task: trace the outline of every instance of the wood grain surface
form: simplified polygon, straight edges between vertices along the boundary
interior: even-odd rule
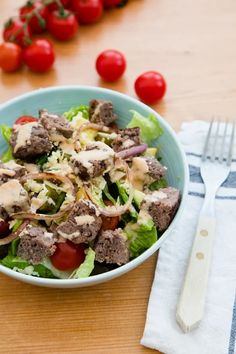
[[[154,107],[175,129],[179,129],[181,122],[193,119],[208,119],[214,115],[235,118],[236,80],[236,2],[232,0],[200,0],[196,1],[182,0],[131,0],[125,8],[107,12],[100,23],[89,27],[81,27],[77,37],[70,43],[55,43],[57,59],[54,69],[46,74],[40,75],[29,72],[25,69],[15,74],[0,73],[0,103],[30,90],[53,85],[76,84],[96,85],[111,88],[134,96],[133,83],[137,75],[147,70],[158,70],[166,77],[168,89],[165,99]],[[62,290],[39,288],[23,284],[0,274],[0,312],[1,318],[0,353],[27,354],[39,353],[132,354],[157,353],[157,351],[144,348],[139,343],[143,331],[148,300],[156,262],[155,254],[141,266],[128,274],[108,283],[86,289]],[[108,48],[119,49],[125,53],[128,63],[128,67],[125,76],[118,83],[108,84],[100,81],[94,69],[95,58],[99,52]],[[18,7],[22,4],[22,0],[0,0],[0,24],[15,13]]]

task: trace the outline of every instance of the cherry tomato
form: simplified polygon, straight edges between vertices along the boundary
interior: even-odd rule
[[[154,104],[163,97],[166,91],[166,83],[164,77],[159,73],[154,71],[150,71],[144,73],[137,78],[135,82],[135,90],[138,97],[144,102],[148,104]]]
[[[56,1],[48,5],[48,8],[50,12],[57,10],[58,10],[58,4],[56,2]],[[71,0],[60,0],[61,3],[63,7],[69,9],[71,4]]]
[[[71,242],[71,241],[67,241],[64,243],[57,243],[57,247],[55,252],[51,257],[52,264],[58,269],[62,271],[65,271],[74,269],[80,266],[80,264],[84,262],[85,256],[85,251],[84,253],[85,248],[83,244],[79,244],[77,245]]]
[[[37,72],[44,72],[49,70],[52,66],[55,60],[55,56],[53,47],[51,43],[47,40],[45,39],[37,39],[23,51],[23,59],[25,63],[29,68],[31,70]]]
[[[19,117],[15,122],[16,125],[20,125],[33,122],[37,122],[38,120],[38,119],[32,116],[25,115],[20,117]]]
[[[63,10],[63,12],[60,12],[60,10],[57,10],[52,12],[49,16],[48,23],[48,29],[51,34],[57,39],[63,41],[69,40],[74,37],[77,32],[78,28],[78,24],[77,20],[75,16],[71,11],[67,10]]]
[[[9,223],[6,221],[2,220],[1,222],[0,220],[0,238],[2,238],[8,236],[8,235],[10,232]]]
[[[111,217],[102,216],[102,224],[101,229],[104,230],[115,230],[117,227],[120,220],[119,216]],[[108,206],[113,206],[113,203],[109,200],[104,200],[105,205]]]
[[[32,33],[31,30],[28,25],[19,19],[11,19],[6,22],[4,26],[3,37],[6,42],[13,42],[23,47],[30,43]]]
[[[46,29],[47,20],[49,13],[47,6],[44,6],[42,2],[38,0],[38,1],[29,0],[24,6],[19,9],[19,14],[22,21],[26,20],[27,16],[31,15],[33,11],[37,11],[38,15],[33,15],[28,24],[32,31],[32,33],[34,33],[38,34],[44,32]]]
[[[91,24],[97,22],[101,17],[103,13],[103,4],[101,0],[72,0],[72,9],[75,13],[78,19],[79,23],[84,24]]]
[[[121,4],[122,2],[122,0],[103,0],[104,4],[104,7],[108,9],[111,8],[113,8]]]
[[[102,230],[114,230],[116,229],[119,222],[120,221],[119,216],[112,217],[108,217],[102,216]]]
[[[22,50],[20,46],[14,43],[7,42],[0,44],[0,68],[4,71],[8,72],[12,72],[17,70],[21,67],[22,63]]]
[[[126,68],[126,61],[124,55],[120,52],[116,50],[107,50],[103,52],[97,57],[96,64],[96,69],[98,73],[105,81],[109,81],[110,82],[118,80],[123,74]]]

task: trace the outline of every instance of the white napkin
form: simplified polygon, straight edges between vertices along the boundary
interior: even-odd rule
[[[199,121],[184,123],[179,136],[187,156],[190,169],[190,186],[187,204],[177,228],[164,243],[159,252],[158,262],[149,302],[145,328],[141,344],[148,347],[156,349],[166,354],[235,354],[236,320],[236,301],[235,297],[236,285],[236,159],[234,159],[231,173],[227,180],[220,189],[217,195],[216,204],[217,228],[207,294],[204,318],[198,328],[189,333],[184,334],[176,322],[175,318],[176,308],[187,265],[199,213],[203,201],[204,187],[200,175],[199,167],[201,154],[207,130],[209,126],[207,122]],[[236,152],[235,148],[234,157]]]

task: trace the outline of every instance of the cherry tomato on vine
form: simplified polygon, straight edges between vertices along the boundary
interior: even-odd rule
[[[31,38],[32,32],[28,25],[19,19],[9,19],[5,24],[4,26],[3,37],[6,42],[13,42],[23,47],[27,45],[29,42]]]
[[[49,70],[52,66],[55,60],[55,56],[54,49],[52,45],[48,40],[44,39],[37,39],[33,41],[31,45],[24,49],[23,54],[23,59],[24,63],[28,66],[30,70],[37,72],[44,72]]]
[[[78,23],[76,17],[71,11],[67,10],[59,11],[61,10],[55,10],[49,15],[48,22],[48,29],[51,34],[57,39],[62,41],[66,41],[69,40],[74,37],[77,32],[78,28]]]
[[[54,267],[62,271],[72,270],[80,266],[80,264],[84,262],[85,256],[85,251],[84,253],[85,248],[83,244],[79,244],[77,245],[71,242],[71,241],[67,241],[64,243],[57,243],[57,247],[55,252],[50,258]]]
[[[54,2],[48,5],[48,8],[50,12],[57,10],[58,10],[58,5],[55,0]],[[62,6],[65,8],[69,9],[71,4],[71,0],[60,0]]]
[[[164,78],[160,73],[153,71],[149,71],[144,73],[137,78],[135,82],[135,90],[138,97],[144,102],[148,104],[154,104],[163,97],[166,91],[166,83]]]
[[[121,4],[122,2],[122,0],[103,0],[104,6],[104,7],[108,9],[113,8]]]
[[[22,125],[27,123],[36,122],[38,121],[38,119],[32,116],[31,116],[26,115],[22,116],[16,119],[18,120],[15,121],[15,125]]]
[[[126,61],[124,55],[120,52],[116,50],[105,50],[97,57],[96,62],[96,69],[98,73],[101,77],[103,79],[110,82],[118,80],[123,74],[126,68]]]
[[[36,11],[38,15],[33,15],[28,24],[32,31],[32,33],[38,34],[43,32],[46,30],[47,20],[49,13],[47,6],[44,6],[42,2],[39,0],[35,1],[31,0],[29,0],[24,6],[19,9],[19,14],[22,21],[26,21],[28,15],[29,16],[34,11]]]
[[[101,17],[103,13],[103,5],[102,0],[72,0],[72,9],[75,13],[77,17],[80,24],[91,24],[97,22]]]
[[[8,72],[13,72],[17,70],[21,67],[22,63],[22,48],[18,45],[14,43],[9,42],[5,42],[0,45],[0,67],[3,71]]]

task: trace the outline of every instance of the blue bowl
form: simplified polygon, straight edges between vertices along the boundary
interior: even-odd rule
[[[176,134],[160,115],[144,104],[128,96],[115,91],[101,88],[86,86],[62,86],[36,90],[15,98],[0,106],[0,124],[4,123],[12,126],[17,117],[24,115],[38,115],[38,110],[42,108],[48,109],[48,111],[60,114],[79,104],[87,104],[92,99],[105,99],[113,102],[115,112],[118,116],[118,126],[125,127],[131,119],[131,115],[130,110],[135,110],[144,116],[146,116],[151,113],[155,115],[165,133],[152,145],[158,145],[160,149],[160,155],[162,158],[162,163],[167,166],[167,178],[170,185],[177,188],[181,191],[181,201],[180,206],[171,224],[154,245],[137,258],[122,266],[114,270],[101,274],[82,279],[47,279],[34,277],[19,273],[0,265],[0,271],[5,274],[16,279],[32,284],[42,286],[68,288],[87,286],[97,284],[119,276],[135,268],[148,258],[159,248],[166,238],[170,236],[173,229],[177,223],[184,207],[186,199],[188,183],[188,168],[184,152],[178,141]],[[2,137],[0,137],[0,156],[4,151],[6,145]]]

